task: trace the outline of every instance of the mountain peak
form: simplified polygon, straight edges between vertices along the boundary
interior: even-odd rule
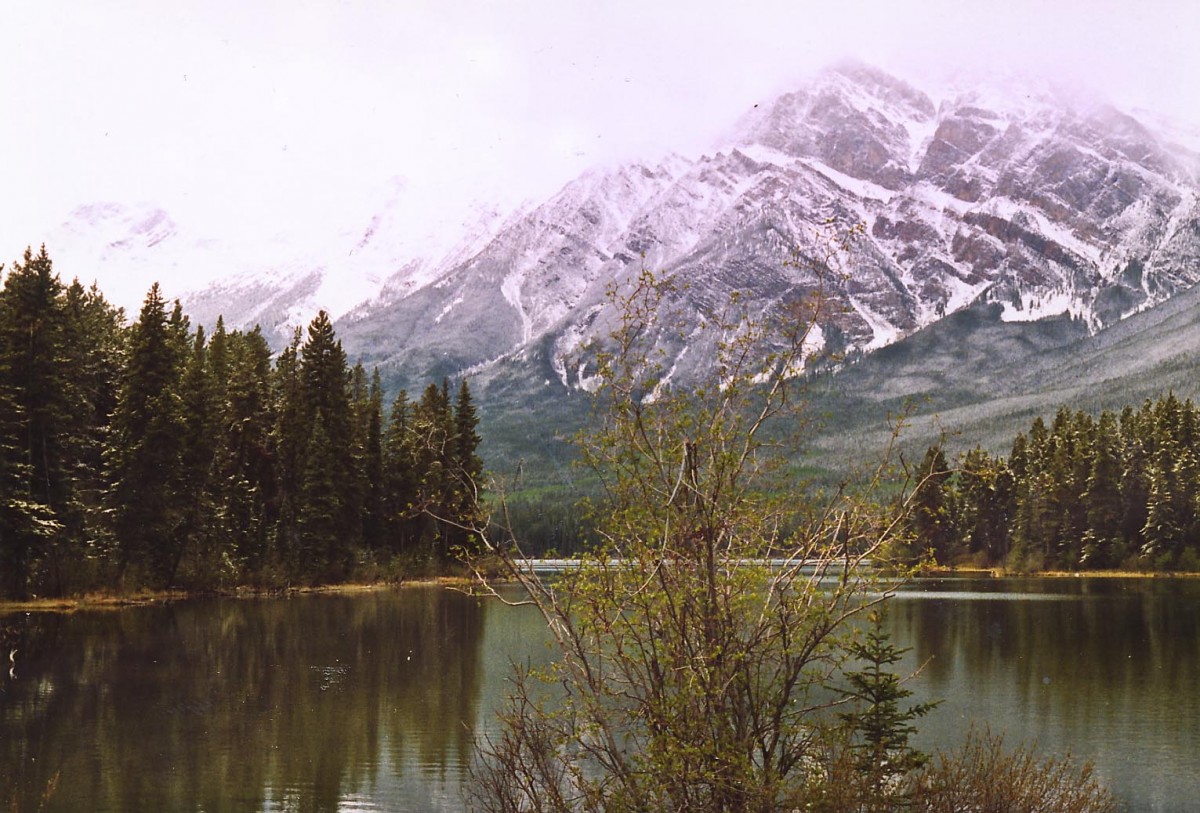
[[[928,92],[862,63],[846,61],[747,113],[717,151],[693,158],[674,155],[591,169],[544,200],[512,210],[486,205],[454,220],[436,221],[405,188],[398,187],[320,241],[258,246],[253,257],[198,241],[152,207],[134,214],[104,204],[80,209],[74,217],[81,234],[89,229],[125,257],[144,257],[168,274],[203,262],[241,275],[184,299],[197,320],[208,323],[223,311],[230,328],[259,322],[278,343],[318,307],[336,313],[347,350],[383,367],[395,382],[508,369],[515,363],[557,385],[580,386],[589,373],[578,351],[611,320],[604,291],[650,267],[688,282],[676,303],[683,333],[664,333],[664,351],[678,381],[703,372],[714,340],[705,327],[736,291],[749,310],[767,316],[815,295],[828,301],[811,350],[826,357],[872,351],[980,301],[995,303],[1006,319],[1019,321],[1069,313],[1095,330],[1162,301],[1200,279],[1200,198],[1196,157],[1160,138],[1154,125],[1102,104],[1082,104],[1035,82],[1022,89],[1000,85]],[[834,248],[850,231],[861,235],[842,251]]]

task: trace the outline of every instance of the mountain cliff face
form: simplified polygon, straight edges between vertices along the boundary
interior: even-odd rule
[[[1042,89],[953,93],[938,99],[870,67],[850,63],[827,70],[803,87],[749,110],[713,152],[591,170],[545,201],[513,212],[481,207],[463,221],[437,224],[428,235],[413,227],[414,211],[398,191],[361,216],[301,245],[269,237],[241,249],[190,236],[159,209],[104,205],[80,208],[61,231],[77,267],[138,264],[185,276],[191,267],[229,268],[225,281],[182,297],[195,321],[211,325],[221,312],[230,328],[259,324],[278,348],[321,307],[332,312],[348,352],[380,367],[392,383],[413,384],[441,375],[522,375],[568,389],[589,386],[583,343],[612,323],[605,290],[647,268],[682,282],[671,309],[685,324],[663,348],[681,381],[711,365],[712,315],[728,305],[735,290],[747,311],[768,315],[817,296],[824,303],[808,346],[818,355],[875,351],[976,303],[993,305],[1007,322],[1068,315],[1092,333],[1168,299],[1200,280],[1200,156],[1112,107],[1071,104]]]
[[[533,362],[568,388],[587,384],[586,363],[574,357],[582,341],[609,323],[604,290],[647,267],[686,282],[674,305],[691,323],[671,349],[681,379],[705,366],[706,324],[736,290],[751,310],[766,313],[818,294],[826,301],[812,347],[838,353],[876,350],[975,302],[998,303],[1006,320],[1030,320],[1068,313],[1095,330],[1164,300],[1200,280],[1200,159],[1112,108],[1075,109],[1047,95],[987,99],[971,93],[936,103],[924,93],[869,67],[850,65],[828,70],[808,86],[749,112],[719,151],[694,159],[680,157],[589,172],[526,214],[513,218],[461,262],[447,264],[428,284],[382,297],[343,318],[338,327],[350,353],[382,365],[400,379],[485,371],[506,359]],[[862,232],[842,251],[833,247],[858,224]]]

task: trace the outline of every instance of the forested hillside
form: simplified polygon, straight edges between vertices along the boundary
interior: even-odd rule
[[[211,334],[191,326],[178,301],[171,308],[155,284],[132,325],[95,287],[61,283],[44,248],[7,268],[0,296],[0,596],[63,595],[92,590],[172,587],[221,588],[245,584],[269,587],[395,575],[447,559],[467,538],[459,528],[475,505],[473,486],[480,476],[478,418],[467,381],[431,383],[416,400],[401,391],[386,412],[379,376],[349,362],[324,311],[274,359],[260,330],[227,331],[219,320]]]
[[[1103,568],[1200,571],[1200,411],[1193,402],[1170,395],[1120,412],[1104,411],[1097,418],[1080,411],[1060,408],[1049,427],[1039,416],[1027,431],[1017,434],[1008,458],[993,456],[976,447],[950,466],[940,448],[930,447],[921,465],[908,555],[945,564],[967,562],[1025,570]]]

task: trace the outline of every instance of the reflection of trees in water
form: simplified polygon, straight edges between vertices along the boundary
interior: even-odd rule
[[[217,601],[104,613],[30,617],[21,632],[27,654],[21,679],[0,693],[0,776],[10,777],[24,808],[31,809],[55,770],[63,777],[50,809],[171,810],[256,810],[265,806],[300,811],[334,810],[343,794],[374,783],[381,763],[399,771],[407,753],[424,765],[461,765],[467,761],[479,695],[479,666],[484,608],[473,598],[437,588],[350,596],[307,596],[284,600]]]
[[[1068,596],[1011,600],[902,599],[892,604],[888,617],[895,639],[913,647],[915,662],[926,664],[921,677],[930,696],[969,692],[979,699],[1012,704],[1004,713],[1023,718],[1043,731],[1057,727],[1068,742],[1083,737],[1103,738],[1135,716],[1163,712],[1163,736],[1173,739],[1195,735],[1195,679],[1200,670],[1200,584],[1182,581],[1130,580],[1083,580],[1051,586]],[[1180,703],[1191,704],[1192,711],[1181,713]]]

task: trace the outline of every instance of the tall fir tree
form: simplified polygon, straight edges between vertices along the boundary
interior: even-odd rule
[[[93,560],[105,559],[110,552],[105,510],[105,497],[109,487],[104,459],[124,367],[127,336],[124,311],[109,303],[94,284],[86,289],[76,279],[66,290],[67,330],[68,334],[66,367],[71,371],[72,382],[71,425],[68,433],[69,457],[72,466],[75,509],[70,518],[72,537],[80,539],[83,545],[73,553]]]
[[[46,533],[46,529],[59,530],[74,506],[73,471],[68,455],[71,424],[71,408],[75,387],[67,361],[68,328],[63,287],[43,246],[37,255],[27,248],[22,263],[14,263],[0,291],[0,369],[9,412],[7,423],[9,453],[17,456],[9,474],[20,479],[11,495],[26,505],[22,512],[35,522],[16,521],[23,529],[10,529],[12,549],[21,551],[18,561],[26,579],[35,560],[49,555],[52,540],[61,539],[61,533]]]
[[[457,485],[453,468],[453,418],[448,389],[448,381],[443,381],[441,386],[431,383],[426,388],[413,411],[411,430],[414,453],[413,461],[419,484],[417,488],[414,521],[417,527],[418,543],[427,554],[440,559],[448,558],[451,546],[449,535],[450,527],[446,520],[452,515],[456,501]]]
[[[195,333],[190,354],[185,362],[180,384],[180,393],[184,434],[181,465],[181,477],[185,487],[180,497],[181,517],[176,544],[176,569],[186,556],[191,562],[190,578],[210,585],[218,575],[214,572],[221,557],[218,548],[226,544],[229,532],[222,524],[223,515],[218,509],[214,471],[214,462],[225,440],[224,436],[218,385],[210,361],[209,346],[202,326]]]
[[[416,456],[412,424],[411,405],[406,391],[401,389],[393,402],[383,440],[383,485],[382,504],[385,544],[392,553],[408,551],[414,547],[418,482]]]
[[[127,363],[114,416],[110,463],[113,481],[110,497],[121,572],[128,575],[131,568],[144,571],[144,577],[157,585],[168,585],[177,561],[179,532],[183,510],[182,499],[185,486],[183,465],[185,425],[180,389],[183,361],[179,332],[184,322],[175,316],[169,321],[157,282],[151,289],[131,331]]]
[[[1081,564],[1090,567],[1110,567],[1120,564],[1128,551],[1121,532],[1121,480],[1120,437],[1115,416],[1110,412],[1104,412],[1099,419],[1093,438],[1089,473],[1082,501],[1086,519],[1086,526]]]
[[[363,468],[365,480],[365,490],[363,500],[363,539],[366,546],[373,549],[380,548],[384,542],[386,521],[384,504],[386,487],[384,471],[383,428],[382,410],[383,406],[383,391],[379,373],[376,369],[372,374],[367,407]]]
[[[224,446],[220,449],[216,467],[222,494],[219,501],[236,557],[247,575],[260,573],[266,562],[271,525],[276,516],[271,511],[276,487],[276,467],[272,452],[271,352],[259,328],[247,334],[235,333],[229,337],[229,367],[224,412]]]
[[[910,521],[918,555],[929,554],[939,564],[948,564],[955,548],[956,530],[954,526],[954,515],[948,483],[950,474],[943,450],[938,446],[932,446],[927,449],[925,456],[916,473],[916,486],[913,493]]]
[[[307,490],[315,475],[311,458],[315,455],[328,469],[329,484],[333,491],[326,502],[339,510],[336,527],[310,522],[298,523],[297,531],[301,534],[328,533],[327,537],[303,539],[302,548],[328,551],[325,565],[337,573],[345,572],[353,552],[361,543],[360,517],[357,513],[358,496],[353,457],[353,418],[351,406],[349,372],[341,343],[336,338],[329,315],[321,310],[309,325],[305,342],[299,347],[303,429],[310,445],[315,443],[319,428],[326,448],[305,449],[302,468],[305,477],[300,491],[311,496],[311,490]]]
[[[285,569],[293,569],[298,547],[296,520],[300,483],[303,476],[304,453],[308,437],[308,426],[305,419],[304,390],[300,368],[299,351],[302,333],[297,329],[290,344],[278,355],[272,375],[272,392],[274,423],[271,434],[271,454],[275,464],[275,487],[271,503],[272,529],[272,553],[277,563]]]

